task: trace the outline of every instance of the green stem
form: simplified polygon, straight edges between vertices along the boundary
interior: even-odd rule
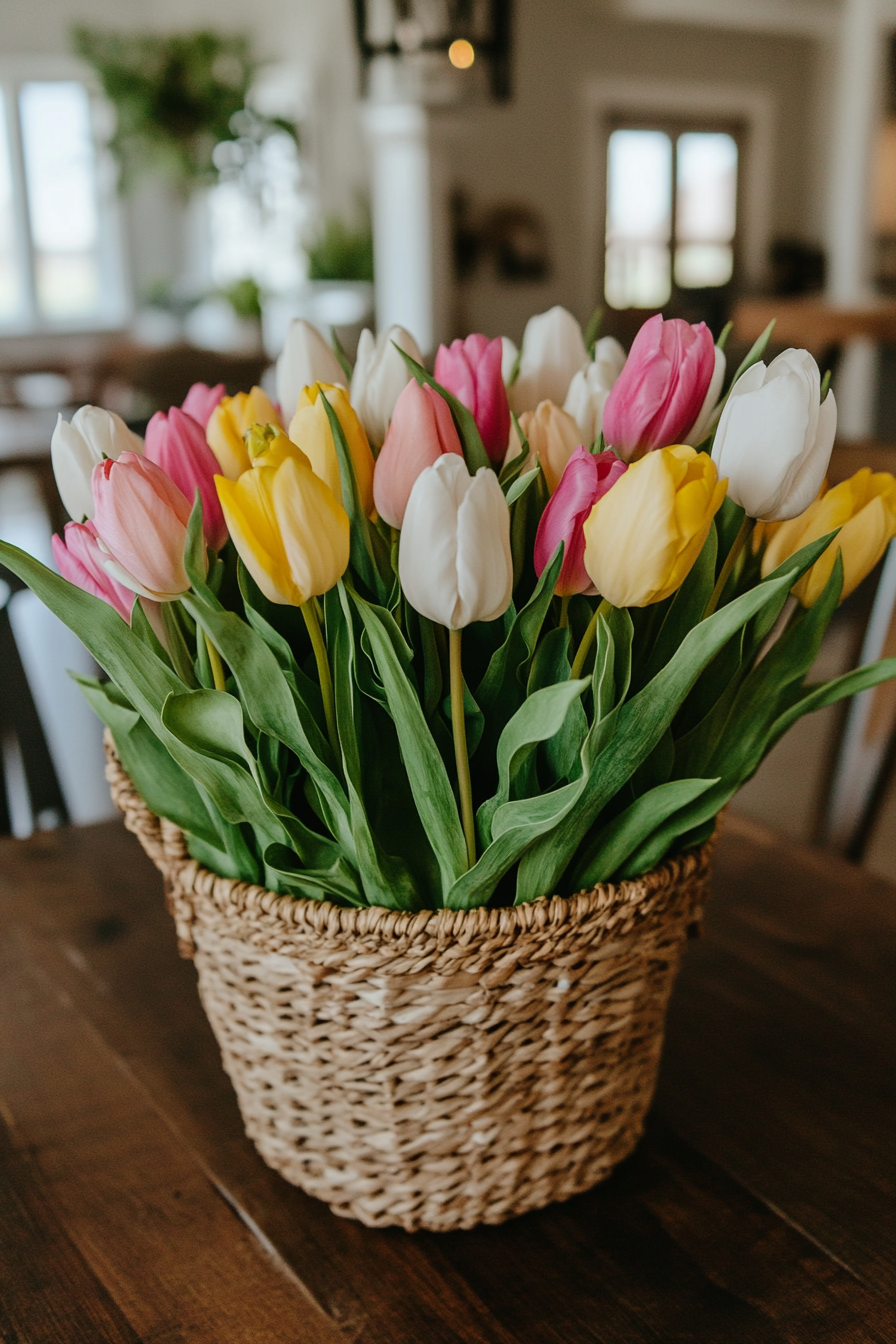
[[[560,611],[559,624],[558,628],[563,629],[568,628],[568,609],[571,595],[566,594],[561,597],[561,607]]]
[[[449,634],[450,668],[450,694],[453,732],[462,820],[467,849],[468,867],[472,868],[476,861],[476,844],[471,782],[464,713],[464,684],[461,657],[462,630],[450,629]]]
[[[570,679],[576,679],[580,677],[583,668],[588,654],[596,636],[597,623],[600,613],[608,610],[610,604],[603,600],[596,609],[585,631],[574,659],[570,674]]]
[[[203,633],[215,687],[219,691],[226,691],[226,682],[222,662],[219,653],[207,633]]]
[[[703,614],[704,619],[714,613],[736,562],[753,530],[754,520],[745,515],[738,533],[726,558]]]
[[[336,724],[335,703],[332,679],[324,640],[314,598],[311,598],[300,606],[311,641],[319,676],[329,740],[337,763],[341,760],[341,754]]]

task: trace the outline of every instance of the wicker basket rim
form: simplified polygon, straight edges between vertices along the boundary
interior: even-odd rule
[[[381,906],[343,907],[329,901],[278,894],[256,884],[219,876],[188,855],[184,834],[174,823],[158,817],[143,800],[121,763],[108,728],[103,736],[107,759],[106,773],[114,799],[132,831],[145,836],[165,851],[165,861],[159,866],[183,888],[209,898],[222,913],[251,916],[263,913],[293,930],[340,937],[372,935],[383,941],[421,936],[464,943],[497,936],[505,938],[554,927],[579,924],[593,914],[624,907],[636,916],[662,892],[683,884],[696,874],[705,873],[715,840],[714,835],[702,845],[669,858],[639,878],[600,884],[567,897],[558,895],[544,896],[524,905],[498,908],[396,910]]]

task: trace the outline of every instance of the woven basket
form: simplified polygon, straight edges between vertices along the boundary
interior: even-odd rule
[[[667,862],[641,879],[512,908],[406,913],[284,897],[244,883],[217,877],[188,856],[180,830],[153,815],[138,796],[107,739],[107,775],[115,802],[163,875],[182,953],[196,962],[200,995],[234,1086],[247,1133],[268,1165],[340,1214],[372,1226],[446,1230],[498,1222],[588,1189],[609,1174],[639,1139],[656,1080],[666,1007],[686,933],[699,920],[707,886],[710,845]]]

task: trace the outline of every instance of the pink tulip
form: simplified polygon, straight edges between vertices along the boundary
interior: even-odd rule
[[[693,326],[680,319],[665,320],[658,314],[643,324],[634,341],[624,367],[608,396],[604,409],[603,430],[606,440],[628,462],[651,450],[680,443],[697,420],[708,391],[715,367],[715,351],[712,336],[704,323]]]
[[[191,506],[181,490],[156,464],[135,453],[123,452],[117,462],[108,458],[93,468],[92,487],[95,504],[94,522],[101,545],[108,553],[103,568],[117,580],[142,596],[158,601],[173,601],[191,587],[184,568],[183,557]]]
[[[145,440],[145,457],[163,470],[192,504],[198,488],[202,505],[204,534],[207,544],[216,551],[220,551],[229,536],[213,478],[220,470],[217,460],[207,443],[204,431],[196,419],[173,406],[167,416],[162,412],[155,413],[147,425]]]
[[[182,411],[191,416],[205,430],[214,410],[226,394],[226,389],[224,383],[219,383],[214,387],[210,387],[200,381],[191,386],[181,406]]]
[[[560,480],[543,513],[536,534],[534,549],[534,567],[539,577],[550,561],[560,542],[564,541],[564,558],[555,590],[560,597],[596,592],[584,565],[585,540],[583,526],[595,503],[606,494],[627,469],[627,465],[608,450],[595,455],[580,445],[572,454]]]
[[[449,407],[444,399],[429,385],[419,385],[413,378],[404,388],[396,401],[391,422],[375,467],[373,488],[374,502],[379,515],[391,526],[401,528],[411,490],[421,472],[432,465],[446,452],[462,456],[462,449]]]
[[[508,399],[502,375],[502,342],[500,337],[490,341],[482,334],[472,334],[464,340],[455,339],[449,348],[440,344],[435,360],[435,379],[455,396],[473,415],[489,458],[494,466],[499,466],[506,454],[511,423]]]
[[[64,539],[54,534],[52,538],[52,550],[59,572],[64,578],[84,591],[104,600],[126,621],[130,622],[135,594],[110,575],[104,567],[109,555],[100,549],[95,526],[92,522],[82,523],[68,522],[64,529]]]

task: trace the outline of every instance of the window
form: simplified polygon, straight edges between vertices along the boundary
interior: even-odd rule
[[[734,275],[739,151],[736,132],[647,126],[614,128],[609,136],[607,160],[607,203],[604,286],[607,303],[615,309],[659,309],[669,302],[674,289],[712,289],[728,284]]]
[[[72,78],[32,78],[0,82],[0,332],[116,326],[126,318],[117,229],[117,212],[110,164],[95,140],[92,100],[85,85]]]

